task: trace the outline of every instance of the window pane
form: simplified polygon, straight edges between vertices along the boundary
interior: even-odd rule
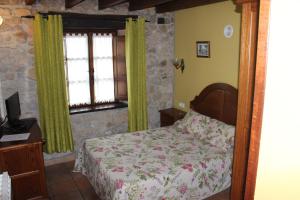
[[[112,35],[111,34],[107,35],[94,34],[93,36],[93,40],[94,48],[93,46],[94,58],[94,77],[95,97],[95,101],[98,102],[111,102],[115,100],[114,94],[113,61]]]
[[[65,63],[68,76],[69,96],[69,102],[70,106],[74,105],[83,104],[91,104],[90,94],[89,75],[88,52],[88,40],[87,35],[73,35],[67,34],[65,37],[65,55],[66,59]]]
[[[67,54],[66,54],[68,59],[81,59],[79,58],[87,59],[88,57],[88,38],[87,34],[81,34],[83,35],[75,34],[66,34],[65,39],[66,37]]]

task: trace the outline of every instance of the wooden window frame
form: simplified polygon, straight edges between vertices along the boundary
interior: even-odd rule
[[[87,29],[79,28],[75,29],[73,28],[71,29],[64,29],[64,37],[68,34],[87,34],[88,38],[88,55],[89,75],[90,97],[91,103],[89,104],[81,104],[69,106],[70,111],[71,109],[75,110],[75,112],[73,113],[78,113],[76,110],[79,110],[79,114],[80,113],[82,113],[81,109],[87,108],[90,110],[102,110],[100,105],[103,105],[103,110],[107,110],[107,105],[117,105],[120,101],[118,97],[117,99],[116,88],[117,81],[116,72],[116,58],[117,60],[116,51],[117,46],[116,43],[116,39],[118,35],[118,30],[113,30],[109,29],[105,30],[101,29]],[[115,94],[114,92],[115,99],[116,100],[112,102],[108,102],[96,103],[95,100],[94,75],[94,60],[93,45],[93,41],[92,37],[94,33],[99,34],[112,34],[113,38],[112,42],[113,53],[112,51],[113,57],[113,70],[114,86]],[[124,107],[123,103],[121,106],[113,106],[116,107]],[[67,88],[69,88],[69,85],[67,80]],[[127,98],[125,99],[123,98],[122,100],[127,100]]]

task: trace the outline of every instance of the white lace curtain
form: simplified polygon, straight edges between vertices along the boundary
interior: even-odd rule
[[[113,63],[113,54],[112,39],[113,39],[111,34],[107,35],[94,34],[93,36],[93,40],[94,66],[94,77],[95,97],[95,101],[98,102],[111,102],[115,100],[114,97],[114,86]]]
[[[67,34],[65,37],[65,64],[68,77],[69,101],[70,105],[87,104],[91,104],[90,91],[89,63],[88,44],[88,34]],[[94,75],[94,81],[95,103],[110,102],[114,101],[114,93],[113,58],[113,49],[112,42],[113,38],[111,34],[93,34],[92,38],[93,42],[93,53]]]

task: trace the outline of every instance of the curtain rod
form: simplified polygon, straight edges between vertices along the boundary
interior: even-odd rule
[[[71,14],[75,15],[78,14],[77,18],[78,17],[82,16],[89,17],[94,17],[92,16],[98,17],[95,15],[88,15],[77,13],[64,13],[66,14],[65,17],[70,17],[66,15],[69,15],[67,14],[73,15]],[[60,13],[38,13],[41,14],[43,18],[48,18],[48,15],[53,15],[57,14],[58,15],[62,15],[63,18],[64,16],[64,14]],[[103,19],[101,20],[114,21],[121,21],[121,22],[125,20],[128,20],[128,18],[124,18],[126,19]],[[27,15],[25,16],[21,16],[21,18],[33,19],[36,17],[32,15]],[[134,22],[135,21],[136,21],[138,16],[136,17],[130,16]],[[145,20],[145,22],[150,22],[149,20]],[[115,16],[113,15],[108,15],[111,16]],[[101,15],[104,16],[106,15]],[[114,15],[117,16],[119,15]],[[75,17],[77,16],[72,16]],[[99,16],[101,16],[100,14]],[[126,17],[125,15],[124,17]]]
[[[23,18],[34,19],[36,17],[31,15],[27,15],[25,16],[21,16],[21,18]]]

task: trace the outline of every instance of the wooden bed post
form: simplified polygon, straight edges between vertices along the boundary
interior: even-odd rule
[[[258,4],[257,0],[236,0],[237,6],[242,6],[241,27],[240,54],[239,79],[238,88],[239,93],[238,96],[238,105],[236,131],[233,164],[233,169],[231,191],[231,200],[240,200],[244,199],[244,193],[246,178],[248,157],[249,149],[251,124],[253,100],[254,86],[254,82],[256,59],[257,36],[258,18]]]

